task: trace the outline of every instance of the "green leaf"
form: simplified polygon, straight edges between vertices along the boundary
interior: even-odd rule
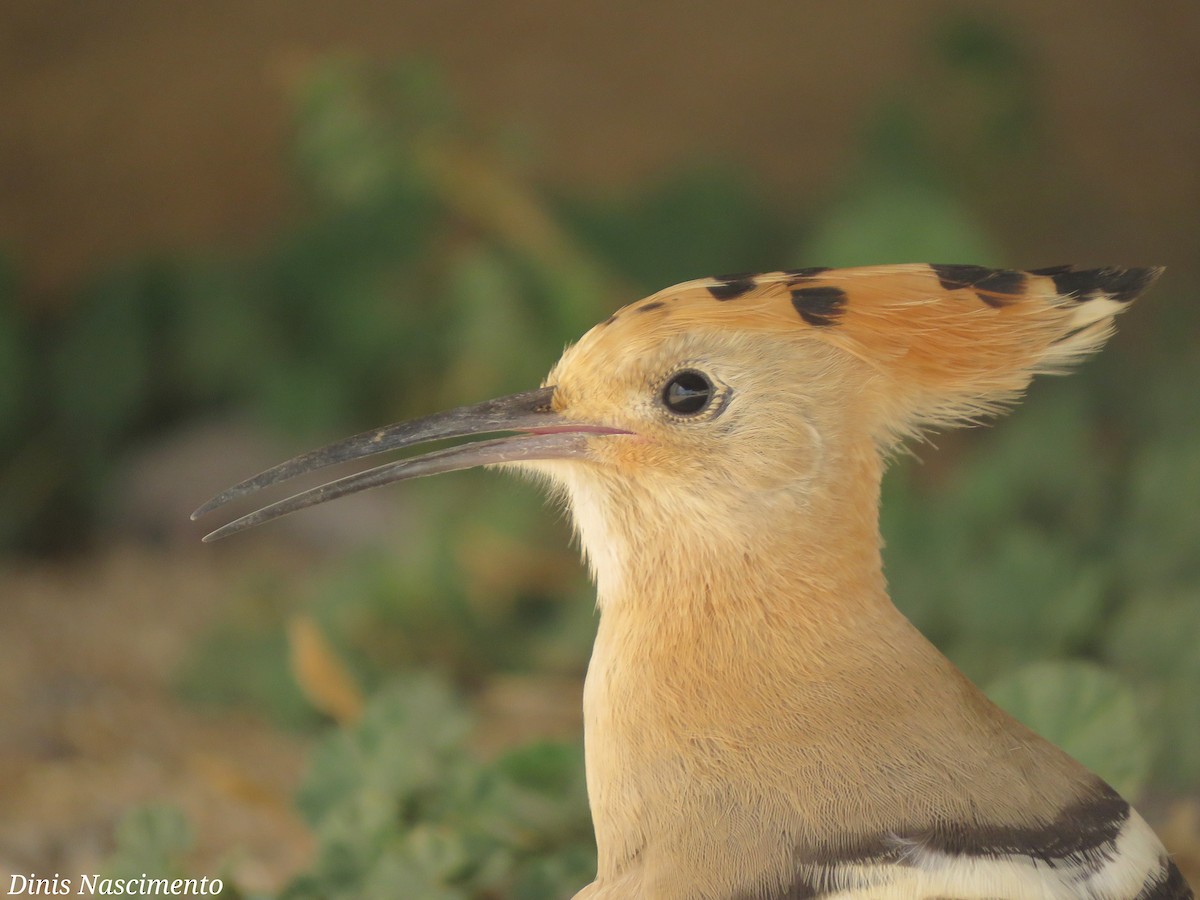
[[[99,283],[79,299],[53,353],[52,368],[54,400],[61,423],[69,434],[86,435],[88,444],[106,446],[145,413],[154,381],[152,370],[153,327],[149,311],[153,290],[148,272],[136,271],[113,275]]]
[[[543,742],[521,747],[509,752],[498,761],[499,771],[513,780],[515,784],[533,790],[560,796],[578,787],[583,770],[580,757],[575,747],[557,743]]]
[[[461,746],[470,723],[465,711],[447,688],[432,677],[407,679],[388,688],[370,701],[359,724],[351,730],[335,734],[315,751],[312,770],[297,799],[306,817],[320,829],[332,815],[350,816],[368,830],[380,829],[423,814],[426,801],[439,782],[441,769],[462,757]]]
[[[966,559],[954,585],[958,632],[949,654],[975,677],[985,677],[1017,663],[1041,657],[1078,652],[1088,644],[1104,604],[1109,575],[1102,562],[1074,560],[1064,546],[1034,529],[1014,528]]]
[[[321,720],[298,687],[288,664],[289,651],[284,627],[287,614],[294,609],[289,586],[276,575],[263,574],[249,577],[239,590],[239,602],[229,604],[227,614],[206,633],[199,636],[176,674],[175,690],[192,703],[250,707],[269,716],[277,723],[292,729],[311,728]]]
[[[1197,687],[1200,683],[1200,584],[1199,580],[1157,590],[1146,588],[1130,596],[1109,626],[1105,640],[1105,655],[1136,681],[1143,706],[1149,710],[1148,718],[1161,730],[1155,767],[1156,779],[1182,790],[1195,789],[1200,783],[1200,716],[1194,715]]]
[[[1200,498],[1200,445],[1192,438],[1181,435],[1170,438],[1148,441],[1132,461],[1128,478],[1129,506],[1118,551],[1131,584],[1171,586],[1182,579],[1193,580],[1200,578],[1200,555],[1197,551],[1196,511]]]
[[[522,287],[513,270],[499,253],[485,245],[475,245],[459,256],[449,276],[446,328],[448,345],[457,348],[451,370],[444,374],[439,392],[446,396],[475,399],[529,388],[539,382],[552,360],[530,352],[536,333],[527,302],[522,297]]]
[[[31,335],[17,302],[16,279],[7,257],[0,253],[0,460],[4,457],[9,446],[21,433],[29,407],[32,358]]]
[[[192,830],[182,812],[174,807],[160,806],[149,806],[133,810],[122,819],[116,830],[116,848],[106,867],[106,871],[114,878],[139,878],[144,873],[150,873],[152,877],[161,878],[180,871],[180,857],[192,844]]]
[[[1020,721],[1064,750],[1107,781],[1123,795],[1130,798],[1138,796],[1149,774],[1153,748],[1141,721],[1138,700],[1132,688],[1116,675],[1093,664],[1075,661],[1033,663],[992,682],[986,691],[992,700]]]
[[[907,262],[970,262],[976,264],[998,264],[1002,255],[970,211],[950,195],[934,186],[915,179],[882,176],[860,185],[825,214],[802,246],[800,258],[806,262],[834,267]]]
[[[278,342],[269,307],[250,274],[238,266],[221,260],[192,263],[182,274],[176,331],[169,336],[177,349],[177,366],[190,391],[205,400],[250,394],[278,353]]]
[[[428,825],[419,825],[410,829],[399,839],[392,842],[366,872],[360,896],[369,900],[390,900],[397,897],[410,897],[425,900],[467,900],[473,895],[461,885],[465,872],[471,868],[472,860],[462,835],[450,829]]]
[[[1143,589],[1129,597],[1109,626],[1105,644],[1107,656],[1127,671],[1139,677],[1155,679],[1179,679],[1200,686],[1200,580],[1190,584],[1184,583],[1167,590]]]
[[[1030,45],[1021,33],[986,18],[979,18],[979,10],[969,9],[947,15],[937,24],[932,48],[945,67],[934,74],[934,90],[950,97],[936,96],[932,101],[945,103],[951,110],[967,110],[971,115],[956,118],[957,155],[992,163],[1003,162],[1004,154],[1026,149],[1038,134],[1039,95]]]
[[[782,266],[787,255],[786,231],[759,191],[739,172],[716,168],[697,168],[645,188],[640,196],[605,202],[563,201],[564,212],[570,224],[605,260],[648,292],[676,282],[726,271],[749,270],[763,271]]]
[[[308,81],[298,99],[293,150],[298,170],[308,188],[321,203],[334,208],[346,208],[370,202],[374,198],[421,180],[413,149],[424,134],[452,126],[457,115],[435,67],[419,62],[397,65],[381,65],[347,56],[326,61]]]
[[[997,427],[977,436],[977,448],[953,475],[944,495],[947,516],[990,533],[1005,531],[1015,523],[1030,523],[1062,538],[1062,545],[1074,548],[1097,536],[1105,519],[1109,517],[1115,477],[1112,455],[1106,452],[1095,419],[1087,405],[1088,386],[1081,380],[1037,384],[1037,394]]]
[[[562,897],[587,882],[595,860],[579,749],[540,744],[512,752],[494,764],[481,763],[463,748],[471,721],[460,701],[444,685],[426,676],[399,680],[370,701],[359,724],[331,736],[317,748],[299,802],[318,835],[319,853],[314,871],[293,881],[283,897],[387,898],[397,896],[443,900],[485,900],[495,897]]]

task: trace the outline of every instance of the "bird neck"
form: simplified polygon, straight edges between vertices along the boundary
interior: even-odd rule
[[[857,835],[885,834],[903,824],[923,827],[937,821],[972,821],[981,808],[1001,822],[1016,822],[1031,809],[1058,809],[1092,783],[1078,765],[998,712],[890,603],[883,580],[877,519],[881,461],[873,451],[837,460],[838,481],[794,497],[783,491],[744,498],[753,515],[730,499],[724,516],[679,515],[668,525],[664,506],[644,497],[635,522],[643,539],[609,531],[612,556],[592,564],[621,562],[619,574],[599,570],[601,617],[584,694],[587,771],[602,877],[614,877],[639,858],[651,834],[699,870],[708,857],[755,858],[757,840],[776,848],[826,845],[835,826]],[[904,798],[924,796],[930,782],[949,777],[962,788],[918,810],[907,809]],[[827,814],[833,799],[841,812],[835,824]]]
[[[601,617],[584,695],[588,783],[602,870],[613,873],[637,856],[649,832],[671,831],[689,818],[707,822],[723,815],[716,806],[679,807],[678,795],[702,795],[707,780],[716,794],[753,771],[778,792],[794,790],[800,767],[788,748],[812,747],[832,721],[842,686],[863,673],[863,652],[879,642],[921,641],[887,598],[881,563],[877,510],[882,463],[873,449],[837,462],[838,481],[794,493],[784,489],[725,498],[719,516],[644,489],[638,497],[621,498],[609,486],[600,499],[637,509],[636,518],[588,508],[589,496],[573,493],[575,515],[597,579]]]
[[[758,490],[742,488],[715,499],[701,490],[689,495],[651,490],[618,499],[611,505],[637,510],[636,515],[616,514],[609,508],[594,517],[604,521],[604,533],[591,541],[585,521],[580,528],[596,574],[600,610],[612,627],[658,631],[668,622],[748,628],[751,633],[762,626],[803,631],[819,631],[839,621],[860,618],[865,607],[890,609],[882,568],[878,513],[882,461],[874,445],[829,460],[826,469],[837,473],[829,481],[774,485]],[[753,641],[742,649],[753,652]]]

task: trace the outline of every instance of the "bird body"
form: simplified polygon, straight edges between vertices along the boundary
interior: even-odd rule
[[[366,434],[278,467],[227,492],[203,510],[316,465],[443,436],[513,430],[517,436],[402,460],[274,505],[219,530],[220,535],[365,486],[482,463],[516,467],[546,480],[569,504],[597,589],[601,617],[584,693],[587,778],[599,856],[597,878],[576,900],[1059,900],[1183,900],[1193,895],[1146,823],[1101,779],[998,709],[909,623],[888,598],[880,554],[879,487],[886,460],[900,441],[924,428],[977,419],[1016,399],[1036,372],[1058,372],[1100,347],[1112,332],[1112,318],[1153,281],[1159,270],[1057,268],[1026,272],[966,266],[909,265],[726,276],[685,283],[622,309],[567,350],[541,390]]]

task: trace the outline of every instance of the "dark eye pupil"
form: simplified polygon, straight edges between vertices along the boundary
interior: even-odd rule
[[[713,397],[713,386],[707,378],[698,372],[686,371],[675,374],[668,382],[663,391],[663,403],[673,412],[686,415],[698,413],[707,407]]]

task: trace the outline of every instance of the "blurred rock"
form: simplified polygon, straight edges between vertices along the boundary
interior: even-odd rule
[[[309,449],[309,444],[288,444],[243,420],[233,419],[195,423],[154,438],[128,455],[113,481],[105,507],[109,512],[107,527],[124,536],[170,544],[196,544],[205,533],[233,518],[302,489],[348,473],[347,467],[335,467],[263,495],[259,501],[251,500],[229,505],[228,512],[218,511],[195,523],[188,518],[192,510],[217,492],[287,458]],[[406,513],[402,491],[367,491],[269,523],[260,531],[273,539],[299,543],[311,548],[340,552],[354,547],[398,539],[409,530],[410,518]],[[241,541],[261,540],[260,532],[238,537]]]

